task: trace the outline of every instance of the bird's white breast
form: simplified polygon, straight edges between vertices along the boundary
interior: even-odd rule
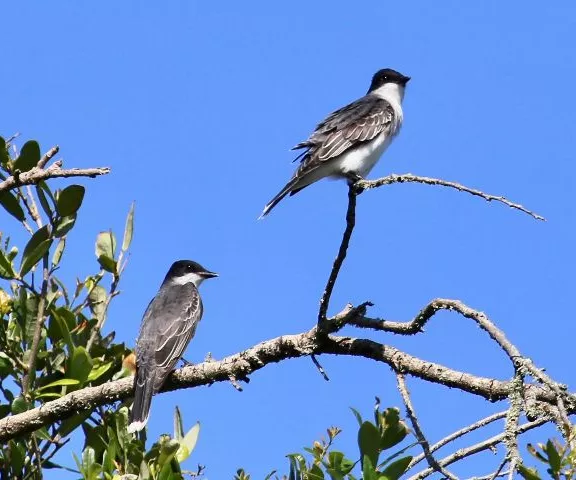
[[[353,173],[365,177],[370,172],[391,142],[393,136],[383,132],[371,142],[367,142],[363,145],[359,146],[340,156],[338,160],[338,170],[344,175]]]

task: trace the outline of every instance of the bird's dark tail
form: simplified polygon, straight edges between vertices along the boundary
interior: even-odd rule
[[[293,194],[295,190],[294,188],[300,179],[301,178],[294,178],[288,182],[283,188],[265,207],[262,213],[258,219],[262,219],[264,217],[269,214],[269,213],[285,196],[289,194]]]
[[[129,433],[134,433],[143,429],[147,423],[149,415],[152,397],[154,393],[154,378],[147,378],[147,372],[143,369],[139,369],[135,377],[134,386],[134,399],[130,417],[130,422],[127,429]]]

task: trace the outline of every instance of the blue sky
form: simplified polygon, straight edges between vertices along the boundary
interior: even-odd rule
[[[434,297],[456,298],[487,313],[520,349],[553,376],[573,387],[575,371],[569,361],[576,329],[573,319],[575,248],[574,160],[576,115],[574,46],[576,38],[575,2],[455,2],[285,2],[6,2],[0,41],[3,46],[3,89],[0,135],[38,139],[45,150],[57,143],[68,167],[112,166],[111,176],[83,183],[89,187],[83,210],[66,253],[70,276],[94,271],[93,242],[98,231],[113,228],[120,233],[131,201],[136,201],[136,229],[129,267],[105,329],[133,344],[142,314],[173,259],[193,258],[222,276],[202,286],[206,315],[185,357],[197,363],[209,352],[217,359],[278,335],[305,331],[314,324],[319,299],[341,237],[347,192],[343,182],[322,182],[285,201],[264,221],[255,221],[262,208],[293,172],[291,146],[304,139],[325,114],[363,94],[374,71],[390,66],[412,77],[404,103],[405,121],[402,133],[370,176],[409,172],[452,180],[506,196],[546,216],[545,224],[508,208],[440,188],[417,185],[394,185],[361,195],[350,254],[333,295],[332,314],[349,302],[374,301],[373,315],[406,321]],[[344,429],[341,447],[355,453],[355,422],[347,407],[353,406],[369,415],[376,394],[385,405],[401,405],[388,367],[357,358],[320,358],[332,381],[324,382],[307,359],[287,361],[256,373],[242,394],[225,384],[161,395],[153,401],[150,438],[171,430],[174,405],[181,406],[185,422],[203,424],[199,444],[187,466],[206,465],[208,479],[230,478],[241,465],[261,479],[271,469],[286,469],[285,455],[313,442],[333,423]],[[512,375],[510,364],[482,332],[454,314],[442,314],[417,338],[373,337],[421,357],[476,374],[506,379]],[[490,412],[504,408],[454,391],[408,379],[425,432],[432,441]],[[486,474],[499,459],[488,453],[453,470],[461,475]],[[73,465],[69,449],[58,460]],[[531,438],[545,440],[547,431]]]

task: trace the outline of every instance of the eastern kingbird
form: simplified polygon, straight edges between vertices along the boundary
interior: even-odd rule
[[[406,85],[410,78],[392,69],[382,69],[373,76],[371,84],[366,95],[346,106],[332,113],[321,122],[307,140],[296,145],[292,150],[307,149],[294,160],[301,159],[301,163],[292,178],[285,186],[265,207],[260,218],[268,214],[287,194],[294,195],[307,186],[325,177],[346,178],[351,182],[355,182],[368,174],[399,131],[403,121],[402,102]]]
[[[128,429],[129,434],[143,429],[148,420],[152,396],[158,392],[180,358],[193,336],[203,313],[203,307],[198,287],[205,279],[217,277],[217,274],[209,271],[196,262],[182,259],[172,264],[157,294],[149,304],[144,314],[136,346],[136,366],[137,370],[134,383],[134,399]]]

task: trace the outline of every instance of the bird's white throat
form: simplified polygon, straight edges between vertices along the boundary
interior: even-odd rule
[[[379,97],[389,102],[397,113],[402,114],[402,110],[401,105],[404,97],[405,87],[395,83],[387,83],[372,91],[371,94]]]
[[[192,272],[178,277],[173,277],[172,282],[178,285],[182,285],[192,283],[197,287],[206,279],[197,273]]]

